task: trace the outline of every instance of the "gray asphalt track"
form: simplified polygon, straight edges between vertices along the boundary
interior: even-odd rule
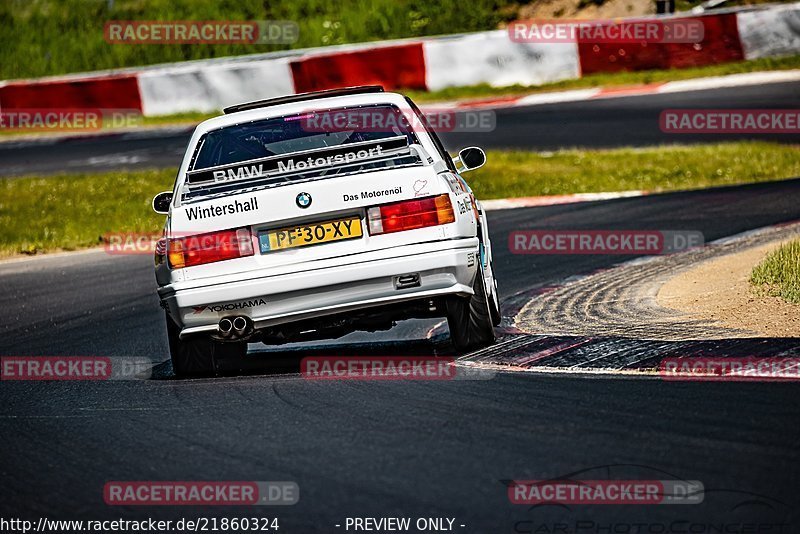
[[[150,256],[110,256],[100,251],[0,264],[0,355],[79,355],[148,357],[157,367],[153,379],[107,382],[0,382],[0,518],[103,519],[122,518],[279,517],[282,533],[341,532],[347,516],[455,517],[455,531],[470,533],[527,532],[726,532],[797,532],[800,527],[798,383],[677,383],[651,379],[498,373],[492,380],[441,382],[304,381],[295,371],[300,357],[318,354],[449,354],[445,336],[423,337],[435,321],[406,321],[388,333],[353,335],[334,342],[302,347],[252,347],[250,372],[214,379],[174,380],[169,373],[163,317],[157,301]],[[502,298],[626,260],[618,256],[517,256],[506,248],[508,232],[523,229],[661,229],[702,231],[707,241],[768,225],[800,219],[800,180],[597,202],[491,212],[489,217]],[[300,503],[289,507],[110,507],[103,502],[103,484],[115,480],[240,480],[295,481],[300,487]],[[705,485],[701,505],[614,505],[526,506],[509,503],[507,481],[551,478],[697,480]],[[682,98],[671,94],[669,102],[645,97],[508,112],[512,119],[498,113],[498,123],[513,125],[506,141],[493,137],[496,146],[516,140],[540,147],[559,136],[537,126],[545,111],[557,130],[560,117],[573,123],[562,131],[572,145],[598,138],[594,120],[611,126],[622,109],[627,119],[614,144],[644,138],[644,127],[660,107],[687,107]],[[767,87],[762,95],[740,89],[726,95],[710,92],[706,96],[729,107],[797,106],[797,87]],[[39,153],[37,173],[97,153],[96,146],[75,146]],[[135,149],[183,150],[177,137]],[[124,152],[134,146],[109,140],[103,154]],[[24,165],[34,154],[18,147],[17,164]],[[489,145],[488,139],[474,137],[464,143]],[[164,164],[175,165],[175,158],[164,156]]]
[[[580,521],[610,523],[697,521],[702,525],[754,520],[774,524],[797,523],[798,496],[798,384],[670,383],[656,379],[588,378],[502,374],[485,381],[395,383],[306,381],[291,371],[271,369],[272,358],[293,360],[319,353],[359,354],[365,341],[372,340],[371,354],[448,353],[445,339],[422,340],[431,322],[409,322],[387,333],[347,338],[334,344],[294,350],[262,348],[250,373],[218,379],[179,381],[164,373],[155,379],[106,383],[0,383],[0,431],[3,437],[1,515],[81,519],[252,515],[252,508],[112,508],[102,503],[102,484],[110,480],[293,480],[301,486],[301,503],[287,508],[258,508],[256,515],[279,516],[286,532],[334,532],[347,516],[455,516],[462,532],[532,532],[534,527]],[[158,363],[167,359],[162,321],[148,256],[108,256],[101,252],[2,264],[1,355],[78,355],[145,356]],[[509,231],[532,226],[547,228],[664,228],[701,230],[708,240],[753,228],[800,218],[800,180],[603,202],[493,212],[490,216],[502,296],[616,263],[624,258],[604,256],[514,256],[504,246]],[[682,479],[701,480],[707,490],[703,505],[530,507],[509,504],[503,480],[560,477],[586,470],[583,478]]]
[[[755,135],[751,134],[714,136],[706,134],[688,135],[665,134],[659,128],[659,115],[665,109],[691,108],[786,109],[800,109],[800,82],[789,82],[678,93],[631,96],[496,110],[496,129],[489,132],[444,132],[441,136],[450,151],[474,144],[489,148],[520,148],[546,150],[567,147],[593,147],[645,146],[663,143],[696,143],[740,139],[758,139],[800,144],[800,134]],[[190,135],[190,128],[173,128],[167,130],[109,135],[57,142],[39,141],[0,143],[0,176],[104,171],[118,169],[177,167]]]

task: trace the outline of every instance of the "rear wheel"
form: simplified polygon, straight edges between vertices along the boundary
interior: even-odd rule
[[[485,285],[486,283],[482,266],[479,262],[479,267],[473,285],[474,294],[468,298],[457,297],[447,300],[447,319],[451,341],[459,352],[464,352],[486,346],[494,342],[495,338],[493,327],[493,321],[488,294]]]
[[[489,265],[491,276],[490,280],[491,288],[491,294],[489,297],[489,304],[492,323],[495,326],[500,326],[502,320],[502,316],[500,310],[496,276],[494,276],[493,265],[490,261]]]
[[[486,247],[482,241],[480,247],[480,261],[482,266],[484,266],[483,273],[485,280],[484,286],[486,289],[492,323],[495,326],[500,326],[502,319],[500,309],[497,285],[497,280],[494,272],[493,263],[491,256],[491,247]]]
[[[238,342],[224,343],[215,341],[208,337],[202,336],[188,337],[183,339],[179,337],[180,329],[167,313],[166,318],[169,346],[173,370],[176,376],[183,377],[211,375],[215,373],[215,360],[227,358],[241,358],[247,353],[247,342]]]

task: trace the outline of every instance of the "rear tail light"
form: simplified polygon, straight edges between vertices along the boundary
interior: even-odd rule
[[[168,257],[170,268],[177,269],[243,257],[254,255],[254,250],[250,231],[246,228],[239,228],[223,231],[169,239],[168,244]]]
[[[383,234],[452,223],[456,220],[449,195],[445,194],[438,196],[399,202],[369,208],[367,212],[368,217],[369,231],[371,235]]]

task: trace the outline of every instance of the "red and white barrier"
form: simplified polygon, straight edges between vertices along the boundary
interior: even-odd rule
[[[736,14],[742,48],[746,59],[752,59],[797,54],[800,49],[800,5],[794,4],[786,6],[778,6],[768,10],[743,11]]]
[[[693,17],[703,23],[705,34],[701,43],[602,44],[585,42],[525,43],[512,41],[504,30],[402,41],[371,43],[191,62],[103,73],[36,80],[0,82],[0,108],[106,108],[139,109],[147,116],[196,111],[214,111],[232,104],[299,92],[366,84],[379,84],[389,89],[406,88],[428,90],[485,84],[495,87],[514,85],[534,85],[579,77],[590,73],[651,69],[681,68],[748,59],[800,53],[800,3],[763,9],[732,11]]]
[[[400,44],[333,53],[312,53],[290,62],[295,89],[298,93],[347,86],[379,84],[390,90],[404,88],[426,90],[425,69],[422,42]]]
[[[617,44],[586,42],[578,42],[582,74],[589,74],[635,70],[666,69],[695,67],[744,59],[735,13],[724,14],[696,17],[684,19],[702,21],[704,28],[704,35],[701,43],[675,43]]]
[[[515,85],[535,85],[580,77],[577,48],[575,43],[521,43],[512,41],[505,30],[499,30],[428,40],[423,43],[425,59],[425,73],[428,90],[438,90],[442,88],[485,84],[495,87]]]
[[[14,81],[0,85],[0,108],[74,108],[141,109],[141,98],[137,83],[137,74],[117,74],[82,78],[68,77],[61,79]]]
[[[144,115],[151,116],[197,111],[212,112],[234,104],[295,93],[288,58],[276,58],[262,60],[214,64],[208,65],[201,62],[195,62],[182,66],[146,70],[139,74],[138,81],[142,104],[141,108]]]

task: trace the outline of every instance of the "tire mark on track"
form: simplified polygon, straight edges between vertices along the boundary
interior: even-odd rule
[[[662,284],[677,274],[691,268],[704,261],[770,241],[800,236],[800,223],[771,228],[736,239],[673,255],[643,258],[601,271],[564,285],[530,301],[517,316],[517,323],[523,331],[538,333],[556,332],[567,335],[600,336],[672,341],[706,339],[725,339],[748,336],[749,332],[715,326],[711,321],[690,319],[680,312],[662,307],[656,301],[656,296]]]
[[[771,357],[800,355],[800,340],[795,338],[765,338],[748,336],[750,332],[718,327],[709,321],[684,319],[679,312],[659,306],[656,301],[658,290],[669,278],[704,261],[777,239],[793,238],[800,234],[800,222],[770,227],[717,241],[705,247],[667,256],[641,258],[579,277],[573,277],[560,286],[543,287],[512,297],[506,303],[519,312],[511,323],[528,333],[518,333],[512,328],[505,330],[511,336],[497,344],[459,359],[462,365],[513,370],[551,371],[587,373],[630,372],[653,374],[665,357]]]

